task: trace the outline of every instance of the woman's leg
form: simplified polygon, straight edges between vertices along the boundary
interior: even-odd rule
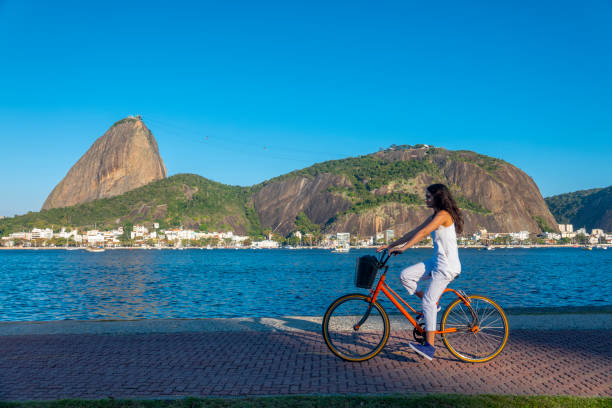
[[[430,284],[422,299],[422,306],[425,320],[426,340],[430,345],[434,346],[435,337],[435,333],[437,322],[437,303],[444,290],[449,284],[450,280],[445,277],[438,274],[434,273]]]
[[[419,280],[423,279],[425,274],[426,276],[429,271],[425,262],[421,262],[410,266],[401,271],[400,278],[401,282],[404,287],[410,295],[414,295],[417,288],[417,284]]]

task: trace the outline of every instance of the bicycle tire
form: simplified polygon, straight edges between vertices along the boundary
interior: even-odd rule
[[[337,299],[329,306],[323,318],[322,325],[322,333],[326,344],[332,353],[345,361],[358,362],[370,359],[377,355],[384,347],[389,337],[390,325],[387,313],[378,302],[372,303],[372,308],[367,318],[358,329],[353,328],[364,316],[370,304],[369,298],[362,294],[348,294]]]
[[[480,363],[488,361],[497,356],[505,347],[509,334],[509,328],[506,316],[501,307],[492,300],[481,295],[469,295],[470,308],[459,298],[450,304],[445,311],[441,320],[441,331],[456,328],[457,332],[442,334],[443,341],[447,349],[456,357],[464,361],[474,363]],[[474,319],[470,307],[478,317],[477,330],[473,332]]]

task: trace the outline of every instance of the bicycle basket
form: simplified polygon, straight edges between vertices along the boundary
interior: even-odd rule
[[[359,288],[370,289],[372,286],[377,272],[379,268],[379,262],[376,257],[371,255],[367,255],[358,258],[356,262],[355,279],[355,286]]]

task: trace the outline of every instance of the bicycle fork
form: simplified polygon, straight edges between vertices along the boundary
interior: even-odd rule
[[[353,326],[354,331],[355,331],[359,330],[360,326],[367,320],[371,312],[372,306],[372,302],[370,302],[366,311],[360,321]]]
[[[470,302],[469,301],[469,296],[462,290],[458,290],[457,292],[460,296],[462,299],[464,303],[468,308],[470,312],[472,318],[472,322],[469,326],[469,331],[476,333],[479,331],[479,321],[477,313],[476,313],[472,307]]]

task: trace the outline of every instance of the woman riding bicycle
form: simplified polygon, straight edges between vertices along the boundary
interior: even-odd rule
[[[414,294],[421,298],[426,332],[426,344],[410,343],[410,347],[416,352],[429,360],[433,359],[435,353],[434,340],[437,321],[437,302],[447,285],[460,273],[461,269],[458,253],[456,234],[463,231],[463,219],[460,211],[448,188],[442,184],[433,184],[426,188],[426,205],[434,210],[434,214],[426,219],[421,225],[394,242],[377,248],[377,252],[389,249],[389,254],[400,254],[426,237],[431,234],[434,246],[434,256],[429,260],[415,264],[403,270],[400,277],[402,284],[410,294]],[[417,283],[422,280],[432,280],[426,292],[417,291]]]

